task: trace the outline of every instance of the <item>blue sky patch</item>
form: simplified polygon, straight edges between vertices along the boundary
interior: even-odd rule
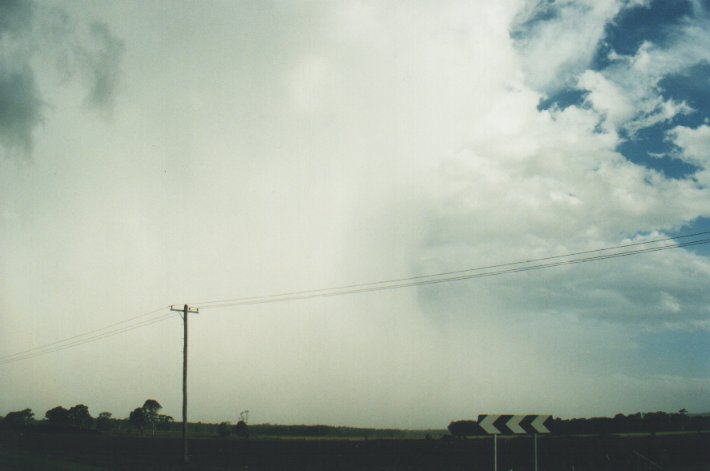
[[[692,234],[710,231],[710,218],[706,217],[699,217],[676,231],[669,232],[669,237],[678,236],[686,234]],[[706,256],[710,256],[710,244],[701,244],[697,245],[691,245],[686,247],[685,249],[700,255]],[[678,241],[682,243],[682,239]],[[704,237],[708,239],[708,236]]]
[[[541,99],[537,107],[539,111],[555,108],[564,109],[572,105],[580,106],[584,103],[584,99],[587,93],[588,92],[577,89],[568,88],[560,91],[547,98]]]
[[[657,170],[668,178],[687,178],[697,171],[697,167],[674,157],[670,154],[677,148],[666,137],[666,132],[670,127],[665,123],[661,123],[639,130],[632,138],[622,131],[621,135],[624,140],[616,149],[633,163]]]
[[[672,33],[672,26],[676,25],[686,17],[692,14],[692,5],[690,1],[684,0],[658,0],[651,2],[650,7],[638,7],[625,10],[615,20],[607,26],[606,35],[606,41],[609,47],[620,54],[631,55],[635,54],[641,44],[645,41],[649,41],[657,45],[662,45],[667,41]]]
[[[677,124],[695,128],[704,123],[710,118],[710,64],[706,62],[694,66],[684,73],[671,75],[666,77],[659,82],[659,88],[664,99],[673,99],[679,102],[686,102],[694,111],[692,114],[677,116],[675,120]]]

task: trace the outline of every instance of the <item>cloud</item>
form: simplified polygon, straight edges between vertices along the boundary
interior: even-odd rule
[[[522,51],[521,57],[526,76],[526,82],[537,90],[551,94],[560,89],[572,85],[578,74],[584,71],[590,64],[596,52],[597,46],[603,37],[607,23],[619,13],[624,3],[616,0],[588,0],[575,2],[526,2],[525,8],[521,9],[511,30],[518,49]]]
[[[632,133],[649,126],[662,122],[668,122],[679,115],[690,114],[694,111],[687,104],[669,98],[663,99],[659,83],[665,76],[686,72],[694,66],[710,60],[710,23],[707,11],[696,4],[694,16],[685,18],[662,44],[654,44],[651,39],[643,42],[633,56],[616,56],[608,68],[598,73],[602,75],[626,96],[621,99],[630,103],[636,112],[632,119],[616,124]],[[588,89],[582,81],[579,86]]]
[[[31,29],[34,17],[34,4],[20,0],[14,0],[0,3],[0,144],[4,149],[7,156],[28,156],[32,149],[34,131],[42,123],[44,105],[38,90],[34,72],[30,64],[29,46],[26,36]]]
[[[34,6],[32,2],[23,0],[5,0],[0,5],[0,39],[4,39],[3,36],[10,35],[15,35],[19,34],[31,24]]]
[[[612,125],[612,129],[617,129],[636,113],[635,109],[631,101],[620,87],[605,77],[602,73],[590,70],[586,70],[579,78],[577,85],[580,89],[588,91],[586,101],[595,109],[602,113],[606,122]]]
[[[10,72],[0,69],[0,143],[5,149],[7,155],[12,157],[17,156],[26,156],[31,154],[33,144],[32,135],[34,131],[43,121],[43,112],[44,102],[40,99],[33,72],[28,66],[21,70]]]
[[[105,23],[94,22],[91,26],[91,40],[86,42],[92,45],[92,49],[82,49],[81,56],[86,74],[90,82],[90,90],[87,96],[87,101],[90,105],[108,112],[113,108],[121,73],[121,63],[125,48],[124,42],[113,35]]]
[[[667,75],[685,72],[694,65],[710,60],[710,30],[707,8],[695,2],[690,14],[678,20],[677,24],[665,29],[664,37],[656,43],[650,35],[632,55],[620,54],[611,49],[605,59],[610,64],[602,69],[594,69],[599,65],[592,63],[596,55],[604,51],[605,37],[615,20],[623,13],[632,13],[634,8],[654,8],[651,2],[608,1],[598,2],[529,3],[518,17],[513,29],[513,36],[520,51],[528,85],[549,96],[565,88],[586,91],[586,104],[599,113],[601,122],[612,130],[628,132],[632,136],[641,129],[671,120],[679,115],[689,114],[694,112],[685,102],[662,98],[659,83]]]
[[[88,87],[86,98],[88,105],[109,113],[115,101],[115,94],[120,78],[120,65],[124,47],[122,41],[116,38],[105,24],[95,22],[91,27],[89,39],[84,40],[79,26],[75,25],[66,13],[58,7],[34,3],[28,0],[11,0],[0,3],[0,144],[6,156],[15,158],[28,157],[32,154],[35,134],[45,120],[45,109],[54,105],[52,96],[45,96],[41,84],[51,83],[45,73],[73,77],[76,67],[85,76]],[[58,64],[54,70],[43,68],[38,63]],[[56,77],[54,81],[63,82]]]
[[[680,148],[680,152],[677,157],[691,164],[706,170],[710,170],[710,126],[706,125],[702,125],[694,129],[683,126],[677,126],[669,133],[669,137],[673,140],[674,144]]]
[[[667,73],[682,70],[698,61],[689,54],[679,54],[686,59],[660,68],[653,64],[657,56],[669,57],[703,35],[692,26],[703,19],[691,19],[680,27],[674,40],[662,48],[646,44],[639,51],[604,70],[589,70],[590,62],[606,26],[622,9],[635,5],[621,2],[563,2],[519,14],[513,41],[525,80],[504,90],[487,89],[496,105],[488,109],[474,98],[466,104],[478,110],[472,128],[460,136],[459,148],[441,157],[435,179],[428,181],[426,232],[416,258],[415,273],[433,273],[457,267],[478,266],[591,249],[615,244],[622,239],[636,240],[637,233],[674,230],[710,212],[707,205],[709,191],[694,180],[676,181],[626,159],[617,149],[622,140],[621,131],[629,132],[691,111],[685,103],[661,99],[657,83]],[[552,313],[565,316],[622,326],[701,329],[708,297],[695,295],[703,289],[698,285],[691,288],[681,280],[705,277],[709,266],[703,257],[680,251],[634,261],[633,265],[609,263],[486,283],[485,291],[466,284],[445,291],[466,306],[475,306],[515,320]],[[536,107],[539,97],[569,83],[588,92],[584,104],[540,112]],[[687,146],[687,160],[697,153],[692,142],[701,137],[680,130],[675,139]],[[441,297],[423,296],[425,309],[433,315],[440,309]],[[515,78],[515,68],[507,72]]]

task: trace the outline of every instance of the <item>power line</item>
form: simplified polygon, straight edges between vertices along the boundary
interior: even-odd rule
[[[336,287],[287,292],[275,294],[190,303],[203,309],[207,309],[245,305],[260,304],[336,296],[435,284],[478,278],[496,276],[512,273],[543,269],[638,254],[705,244],[710,242],[710,238],[661,246],[608,254],[601,254],[609,251],[679,240],[687,238],[710,234],[710,230],[693,234],[657,239],[648,241],[625,244],[605,248],[576,252],[567,254],[473,268],[373,282],[345,285]],[[599,253],[595,256],[534,265],[528,264],[579,256],[579,255]],[[510,267],[504,270],[486,271],[505,267]]]
[[[213,304],[204,306],[198,305],[201,309],[211,309],[247,305],[263,304],[339,296],[353,294],[399,289],[417,286],[422,286],[480,278],[490,277],[522,272],[602,260],[659,251],[710,243],[710,239],[705,239],[669,246],[648,248],[644,249],[584,258],[530,266],[512,268],[504,270],[447,277],[393,284],[330,291],[313,293],[306,292],[287,295],[281,294],[248,298],[238,301],[225,302],[221,304]]]
[[[149,315],[165,309],[164,307],[156,310],[100,328],[40,346],[12,354],[0,357],[0,365],[11,363],[53,353],[87,343],[93,342],[99,340],[164,321],[174,317],[173,314],[164,314],[155,318],[141,321],[110,330],[105,330],[111,327],[129,322],[131,320]]]
[[[91,334],[97,333],[118,325],[124,324],[136,319],[152,315],[160,311],[163,311],[167,307],[162,307],[152,311],[119,321],[94,330],[84,332],[70,337],[37,347],[31,348],[8,356],[10,357],[29,354],[37,350],[42,350],[55,345],[59,344]],[[0,357],[0,362],[9,357],[7,356],[3,357]]]
[[[660,246],[644,247],[648,245],[674,241],[710,234],[710,230],[692,234],[658,239],[566,254],[493,265],[373,282],[345,285],[336,287],[297,291],[261,296],[256,296],[209,301],[189,304],[204,309],[212,309],[244,305],[260,304],[339,296],[453,282],[478,278],[490,277],[603,260],[672,249],[688,247],[710,243],[710,238],[700,239]],[[16,353],[0,357],[0,366],[18,361],[29,359],[96,341],[170,319],[174,314],[166,314],[132,323],[140,318],[153,316],[171,306],[166,306],[99,328]],[[603,253],[627,248],[643,247],[637,249],[611,253]],[[568,259],[590,254],[598,255]]]

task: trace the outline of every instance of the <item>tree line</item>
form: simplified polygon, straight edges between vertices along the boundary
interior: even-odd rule
[[[100,412],[96,418],[92,417],[86,405],[78,404],[68,409],[62,406],[57,406],[46,411],[43,419],[37,420],[33,411],[29,408],[18,411],[9,412],[5,417],[0,417],[0,428],[17,430],[32,427],[48,431],[67,431],[80,432],[95,431],[102,432],[109,431],[125,420],[113,418],[111,412]],[[150,429],[154,434],[156,430],[170,430],[174,421],[171,416],[160,414],[162,407],[155,399],[147,399],[142,406],[137,408],[130,412],[127,421],[131,427],[142,434],[146,429]]]
[[[140,433],[172,430],[174,425],[174,418],[160,413],[162,406],[155,399],[147,399],[142,406],[136,408],[130,412],[127,419],[115,419],[110,412],[100,412],[97,417],[92,417],[86,405],[78,404],[69,408],[58,406],[46,411],[43,419],[36,419],[33,411],[29,408],[11,412],[0,418],[0,429],[20,430],[30,428],[47,431],[106,432],[127,426]],[[551,431],[558,434],[595,434],[681,432],[710,430],[710,415],[693,415],[682,409],[675,413],[657,412],[625,414],[617,414],[613,418],[605,417],[562,419],[554,418],[547,424]],[[321,425],[277,425],[265,424],[248,427],[244,416],[236,425],[226,422],[216,424],[191,424],[192,429],[199,428],[224,437],[231,435],[248,439],[250,431],[259,436],[296,436],[337,437],[364,436],[402,438],[403,431],[393,430],[358,429],[347,427],[336,427]],[[470,420],[451,421],[447,429],[451,436],[460,438],[485,434],[476,421]]]
[[[602,434],[625,433],[645,433],[695,431],[710,430],[710,415],[690,415],[684,408],[675,413],[668,413],[660,411],[644,413],[638,412],[630,415],[618,414],[612,418],[606,417],[564,419],[553,418],[548,427],[553,433],[566,434]],[[461,437],[479,435],[486,435],[485,431],[474,420],[459,420],[450,422],[448,429],[452,436]]]
[[[127,420],[114,418],[110,412],[100,412],[97,417],[92,417],[86,405],[78,404],[68,409],[62,406],[58,406],[46,411],[42,419],[36,419],[34,412],[29,408],[18,411],[9,412],[5,417],[0,416],[0,429],[11,430],[25,430],[30,429],[38,431],[57,432],[105,432],[122,429],[126,426],[131,430],[137,431],[142,434],[149,430],[154,436],[157,431],[169,431],[173,429],[175,419],[168,415],[160,414],[161,405],[156,399],[147,399],[142,405],[129,412]],[[245,416],[233,427],[229,422],[223,422],[216,426],[209,424],[191,424],[191,427],[202,427],[207,426],[220,436],[226,437],[233,434],[241,438],[248,438],[249,434]]]

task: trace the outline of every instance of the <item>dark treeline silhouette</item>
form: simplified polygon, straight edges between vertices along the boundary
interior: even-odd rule
[[[613,418],[601,417],[586,419],[571,419],[567,420],[555,419],[550,426],[557,433],[579,434],[602,433],[642,433],[695,431],[710,430],[710,416],[704,415],[689,415],[684,409],[676,413],[667,413],[663,411],[643,413],[639,412],[629,415],[617,414]]]
[[[163,408],[155,399],[147,399],[143,405],[130,412],[127,419],[115,419],[110,412],[102,412],[95,418],[90,415],[87,405],[78,404],[68,409],[58,406],[46,411],[43,419],[37,420],[33,411],[29,408],[7,413],[5,417],[0,417],[0,429],[11,430],[33,429],[39,431],[62,432],[80,432],[137,431],[142,435],[147,428],[154,436],[157,431],[171,431],[174,422],[172,417],[158,413]],[[548,426],[555,434],[609,434],[710,431],[710,414],[698,415],[689,414],[683,409],[675,413],[659,412],[618,414],[611,418],[603,417],[566,419],[554,418],[548,422]],[[287,425],[265,424],[247,425],[242,419],[235,426],[226,421],[219,424],[195,423],[190,425],[192,431],[204,434],[247,438],[251,435],[259,437],[294,437],[339,438],[357,437],[366,438],[417,438],[422,432],[393,429],[375,429],[321,425]],[[486,435],[475,420],[459,420],[449,423],[448,432],[455,437]],[[431,436],[444,431],[430,430]]]
[[[640,412],[628,415],[618,414],[612,418],[604,417],[566,419],[554,418],[548,424],[551,431],[558,434],[597,434],[630,433],[681,432],[710,430],[710,415],[692,415],[683,409],[676,413],[667,413],[662,411],[645,413]],[[451,421],[448,427],[449,432],[454,436],[461,437],[487,434],[479,426],[477,422],[472,420]]]
[[[35,414],[30,408],[19,411],[9,412],[5,418],[0,419],[0,428],[4,429],[17,430],[32,428],[44,431],[78,431],[82,432],[99,429],[103,424],[103,419],[107,413],[100,414],[100,419],[95,419],[88,413],[88,407],[82,404],[78,404],[68,409],[58,406],[53,408],[45,412],[44,419],[40,420],[35,419]]]
[[[0,428],[9,429],[22,429],[31,426],[34,422],[34,412],[28,408],[23,410],[10,412],[4,417],[0,417]]]
[[[217,427],[217,434],[220,436],[225,438],[233,434],[238,438],[247,439],[249,438],[249,429],[247,424],[244,420],[240,420],[237,424],[233,426],[228,422],[221,422]]]
[[[61,406],[48,410],[45,414],[45,422],[41,425],[57,430],[79,430],[84,431],[93,429],[95,425],[95,420],[90,414],[86,405],[79,404],[67,409]]]
[[[11,430],[22,430],[31,429],[43,432],[105,432],[117,429],[128,429],[127,424],[142,434],[146,428],[150,428],[155,435],[155,430],[167,431],[171,429],[173,422],[173,417],[157,413],[162,407],[155,399],[148,399],[142,406],[130,412],[128,419],[115,419],[110,412],[100,412],[97,418],[92,417],[86,405],[78,404],[68,409],[62,406],[57,406],[45,412],[43,419],[37,420],[33,411],[29,408],[19,411],[9,412],[4,418],[0,416],[0,429]]]

